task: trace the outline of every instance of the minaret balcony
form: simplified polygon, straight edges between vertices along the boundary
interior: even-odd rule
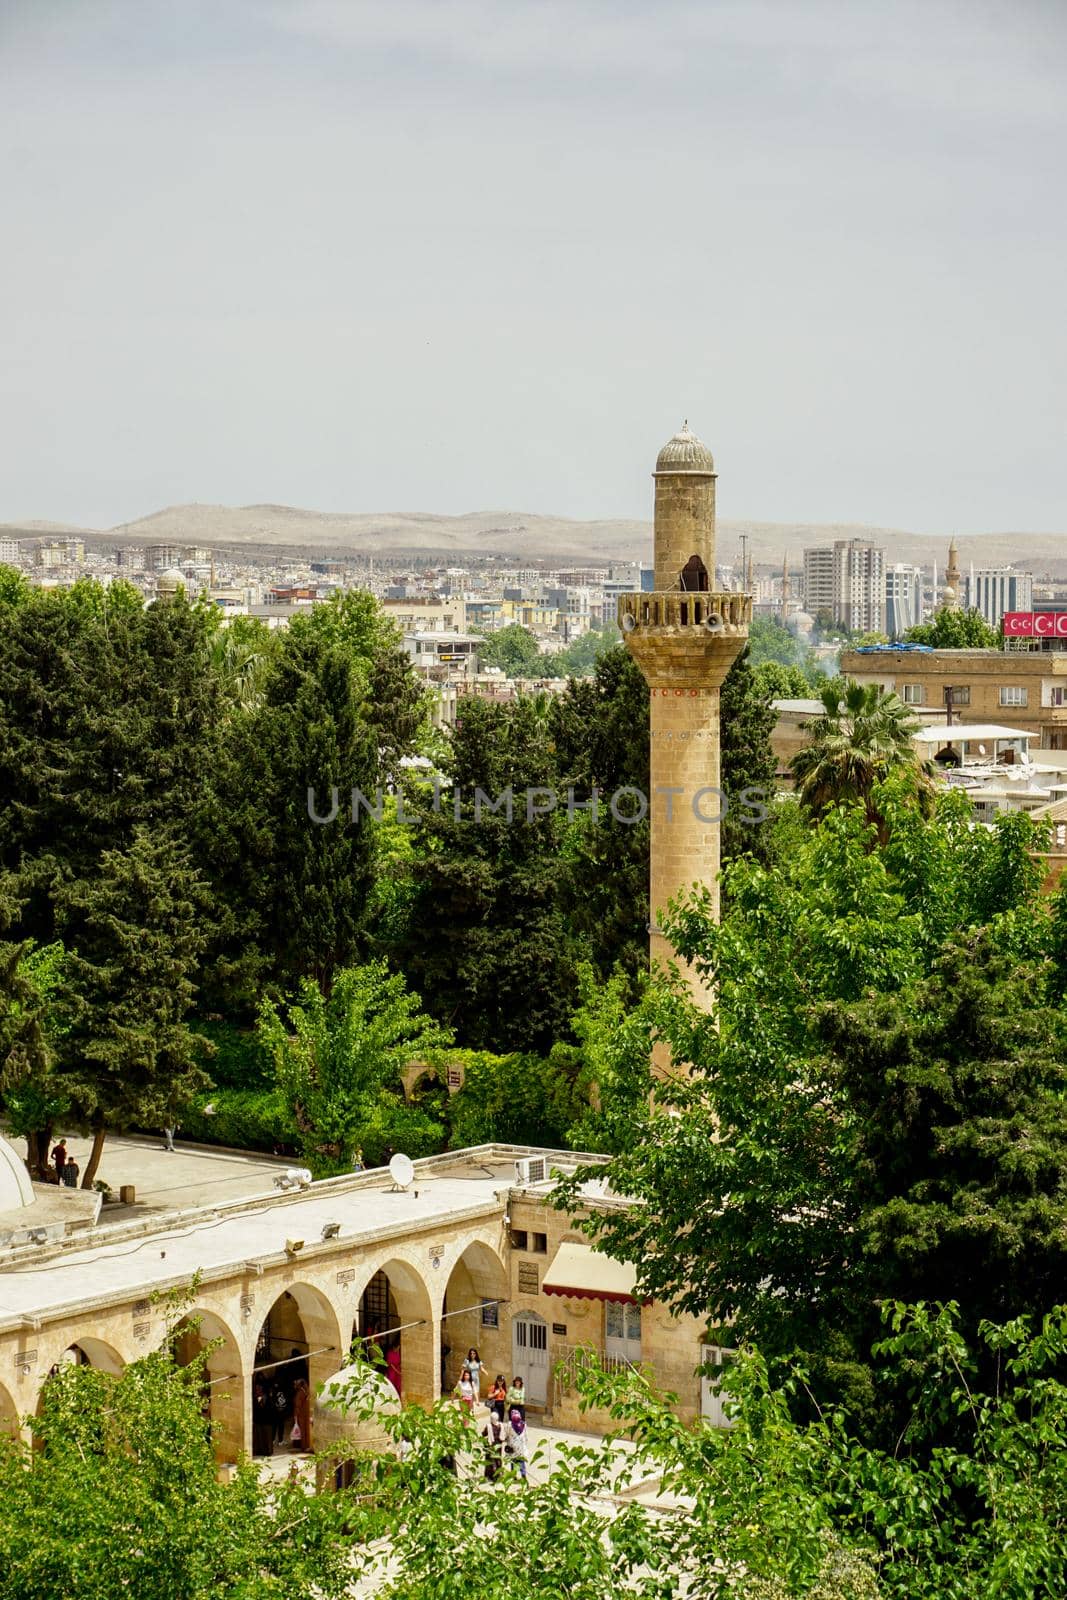
[[[723,635],[744,638],[752,618],[752,596],[734,592],[672,591],[645,591],[623,594],[618,597],[617,621],[623,634],[630,637],[638,630]]]
[[[744,648],[752,613],[752,597],[746,594],[688,590],[624,593],[618,600],[618,621],[626,646],[654,693],[697,696],[718,690],[734,659]]]

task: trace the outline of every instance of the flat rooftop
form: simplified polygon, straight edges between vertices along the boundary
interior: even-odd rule
[[[81,1236],[59,1248],[43,1246],[0,1259],[0,1329],[18,1324],[27,1316],[49,1317],[77,1304],[110,1303],[136,1291],[146,1295],[189,1280],[196,1272],[208,1279],[228,1274],[242,1265],[286,1260],[286,1240],[303,1239],[301,1258],[322,1249],[332,1255],[342,1248],[430,1230],[442,1223],[503,1212],[510,1192],[516,1188],[516,1158],[544,1153],[568,1168],[580,1161],[602,1159],[575,1152],[545,1152],[503,1146],[459,1151],[417,1162],[411,1187],[397,1192],[386,1168],[323,1180],[303,1190],[278,1192],[273,1185],[273,1173],[266,1173],[260,1192],[207,1208],[157,1214]],[[324,1245],[322,1228],[339,1223],[339,1234]]]

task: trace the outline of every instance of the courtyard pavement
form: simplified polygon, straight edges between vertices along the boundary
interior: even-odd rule
[[[161,1212],[206,1206],[272,1191],[274,1174],[294,1165],[293,1158],[276,1158],[256,1153],[231,1151],[183,1143],[179,1132],[173,1153],[165,1151],[163,1137],[107,1136],[97,1177],[104,1179],[117,1197],[121,1185],[135,1185],[136,1205],[109,1204],[101,1209],[99,1226]],[[92,1141],[77,1135],[66,1135],[66,1148],[84,1173]]]

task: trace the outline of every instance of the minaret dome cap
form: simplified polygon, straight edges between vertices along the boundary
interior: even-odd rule
[[[684,423],[682,428],[662,447],[657,459],[655,474],[680,474],[689,473],[707,476],[715,474],[713,456],[707,446],[689,430],[688,424]]]

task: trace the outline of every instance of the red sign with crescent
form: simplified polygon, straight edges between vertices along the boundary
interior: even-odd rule
[[[1004,614],[1003,627],[1005,637],[1047,637],[1067,638],[1067,610],[1035,612],[1008,612]]]

